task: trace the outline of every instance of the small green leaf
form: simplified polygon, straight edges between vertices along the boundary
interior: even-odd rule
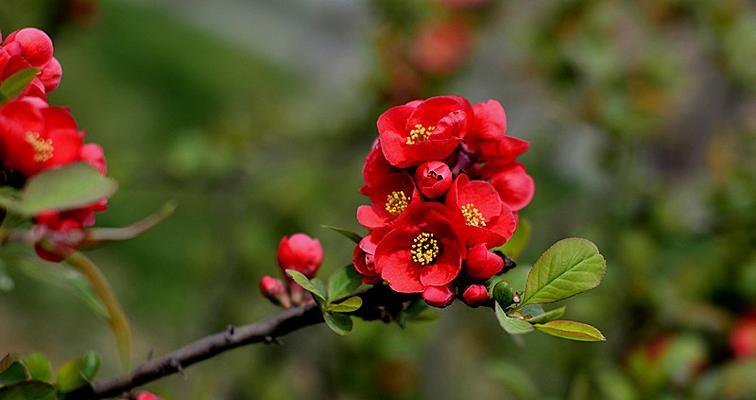
[[[16,72],[2,82],[0,86],[0,104],[13,99],[20,95],[33,79],[39,72],[39,70],[35,68],[25,68],[27,69],[20,70]]]
[[[327,311],[331,312],[348,313],[353,312],[359,309],[362,305],[362,300],[359,296],[355,296],[345,300],[340,303],[336,304],[329,304],[327,307]]]
[[[359,234],[350,230],[343,228],[333,226],[325,225],[320,225],[324,228],[329,229],[340,234],[345,237],[351,240],[355,243],[359,244],[362,238]]]
[[[0,400],[56,400],[57,397],[55,388],[49,384],[37,381],[31,381],[1,388],[0,389]]]
[[[353,327],[353,322],[350,316],[345,314],[337,313],[333,313],[327,312],[323,314],[323,316],[326,324],[331,330],[339,335],[345,335],[351,331]]]
[[[530,322],[534,324],[539,323],[543,323],[557,319],[563,316],[566,310],[566,305],[561,307],[534,315],[530,318],[525,318]]]
[[[606,262],[594,244],[586,239],[574,238],[562,239],[553,245],[538,259],[528,275],[526,286],[522,299],[521,306],[527,304],[534,303],[538,304],[549,303],[564,299],[598,286],[606,272]]]
[[[291,269],[287,269],[286,272],[293,280],[303,288],[309,292],[313,294],[319,298],[323,301],[327,301],[327,296],[324,284],[320,281],[316,279],[310,280],[305,275],[298,271]]]
[[[533,328],[531,324],[521,319],[513,318],[509,317],[504,311],[498,303],[496,303],[495,308],[495,313],[501,327],[508,333],[514,335],[529,333],[533,331]]]
[[[77,358],[66,362],[57,370],[57,376],[56,385],[61,392],[69,392],[74,390],[87,384],[87,382],[82,374],[83,360],[82,358]]]
[[[48,382],[52,379],[52,368],[50,362],[44,354],[40,353],[33,353],[26,356],[22,359],[23,364],[25,365],[32,379],[41,381]]]
[[[24,365],[20,362],[14,360],[7,365],[0,374],[0,385],[10,385],[18,383],[23,382],[29,379],[29,374],[27,370]],[[7,359],[12,360],[12,357]]]
[[[496,249],[496,250],[500,251],[516,261],[527,246],[530,240],[531,232],[531,226],[528,220],[524,219],[521,219],[513,236],[503,245]]]
[[[590,325],[578,322],[565,320],[555,320],[540,324],[534,325],[536,329],[550,335],[566,339],[580,341],[587,341],[591,342],[596,341],[604,341],[606,340],[602,333],[597,329]]]
[[[89,382],[93,381],[99,368],[100,364],[100,357],[96,352],[90,351],[83,355],[82,360],[81,373],[85,380]]]
[[[24,215],[32,216],[46,210],[61,210],[70,209],[94,203],[104,198],[108,198],[116,191],[117,185],[114,180],[104,176],[85,163],[77,163],[63,167],[44,171],[36,175],[29,180],[21,195],[21,209]]]
[[[345,297],[351,294],[362,284],[361,276],[355,269],[353,265],[348,265],[334,272],[331,276],[328,283],[328,297],[330,301],[336,301]]]

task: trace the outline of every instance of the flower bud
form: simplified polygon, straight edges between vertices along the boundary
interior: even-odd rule
[[[103,150],[99,145],[92,143],[82,145],[80,152],[82,160],[104,175],[107,173],[107,165]]]
[[[472,307],[477,307],[486,303],[489,299],[487,290],[485,286],[480,284],[475,284],[467,287],[463,293],[463,301],[467,304]]]
[[[50,92],[56,89],[59,85],[61,80],[62,74],[62,68],[58,60],[53,57],[50,61],[41,71],[39,75],[39,78],[44,86],[46,92]]]
[[[470,249],[465,260],[466,272],[472,277],[479,279],[488,279],[500,272],[504,266],[504,262],[501,257],[492,252],[489,251],[484,244],[479,244]]]
[[[280,280],[267,275],[260,280],[259,285],[261,293],[272,302],[277,305],[281,305],[285,308],[289,308],[291,304],[287,291],[285,283]]]
[[[301,233],[297,233],[289,237],[283,237],[279,243],[278,252],[278,264],[282,270],[293,269],[305,275],[306,277],[311,278],[315,275],[323,260],[323,253],[321,245],[319,241]]]
[[[136,399],[137,400],[160,400],[160,398],[153,394],[149,392],[145,391],[142,391],[137,394]]]
[[[438,287],[432,286],[428,286],[424,291],[422,295],[423,298],[428,305],[440,308],[446,307],[452,303],[454,299],[454,294],[451,289],[447,286]]]
[[[730,335],[730,346],[735,356],[741,358],[756,357],[756,313],[742,318],[735,323]]]
[[[436,198],[445,194],[449,189],[452,183],[452,174],[449,167],[445,163],[438,161],[429,161],[420,165],[415,172],[415,178],[416,184],[422,194],[429,198]]]
[[[17,44],[20,52],[30,65],[36,67],[43,67],[50,61],[53,55],[53,45],[51,40],[47,34],[40,30],[35,28],[25,28],[12,33],[6,38],[5,45],[9,47],[13,44]]]

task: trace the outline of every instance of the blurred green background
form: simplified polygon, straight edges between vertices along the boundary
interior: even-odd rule
[[[62,86],[50,96],[51,103],[69,106],[91,141],[102,144],[120,190],[97,220],[100,226],[124,226],[174,199],[180,206],[175,216],[142,237],[90,252],[113,284],[134,326],[136,362],[163,353],[231,324],[244,324],[278,311],[258,294],[257,281],[265,274],[276,274],[275,249],[280,236],[302,231],[321,238],[326,254],[323,276],[351,259],[352,243],[319,226],[326,224],[358,229],[353,211],[368,200],[358,194],[362,161],[376,135],[375,120],[384,108],[414,98],[457,92],[474,102],[499,99],[508,113],[509,134],[531,140],[532,148],[522,159],[536,183],[536,199],[521,214],[534,227],[532,240],[513,274],[522,276],[540,253],[559,238],[582,235],[596,242],[608,261],[608,276],[601,287],[570,302],[566,317],[599,326],[609,339],[605,344],[581,344],[533,334],[518,345],[499,328],[492,313],[455,304],[436,321],[407,327],[358,322],[351,336],[338,338],[323,327],[312,327],[284,338],[282,346],[254,346],[230,352],[147,387],[165,399],[622,399],[756,399],[756,359],[735,358],[728,343],[733,322],[756,308],[756,8],[747,0],[659,0],[629,1],[333,0],[1,0],[0,25],[4,34],[31,25],[49,31],[64,70]],[[106,323],[94,311],[80,277],[59,265],[0,265],[0,352],[47,352],[55,365],[93,349],[105,358],[101,377],[119,373],[116,350]]]

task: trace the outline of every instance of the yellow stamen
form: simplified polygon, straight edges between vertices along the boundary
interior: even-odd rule
[[[410,132],[409,136],[407,137],[406,144],[410,145],[418,143],[427,140],[436,128],[435,126],[425,127],[420,124],[416,124]]]
[[[385,207],[386,211],[390,213],[391,215],[396,216],[400,215],[408,206],[409,200],[403,191],[394,191],[387,195]]]
[[[486,223],[484,215],[471,203],[467,203],[461,207],[461,211],[465,219],[466,225],[470,226],[481,227],[485,227]]]
[[[54,151],[54,147],[51,139],[42,139],[39,133],[30,131],[26,133],[25,140],[32,146],[35,153],[34,156],[34,161],[38,163],[42,163],[48,161],[53,157]]]
[[[422,232],[415,237],[410,252],[412,256],[412,260],[422,266],[428,265],[434,262],[438,256],[440,251],[438,241],[432,233]]]

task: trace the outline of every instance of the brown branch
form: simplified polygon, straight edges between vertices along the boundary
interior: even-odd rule
[[[275,316],[262,321],[238,327],[229,326],[226,330],[200,339],[162,357],[144,362],[130,373],[96,382],[66,395],[65,400],[90,400],[110,398],[122,395],[140,386],[172,374],[181,373],[189,366],[241,346],[257,343],[274,343],[280,337],[305,327],[323,322],[321,311],[317,304],[311,303],[286,310]],[[377,285],[365,291],[357,293],[363,300],[363,306],[351,315],[366,320],[380,320],[387,322],[395,320],[408,301],[416,300],[420,296],[396,293],[381,285]]]

